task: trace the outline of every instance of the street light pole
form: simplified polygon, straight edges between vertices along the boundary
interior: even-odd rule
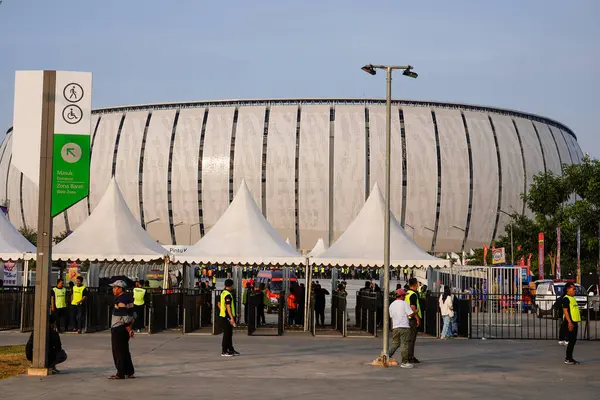
[[[384,230],[384,260],[383,305],[383,349],[380,357],[376,363],[388,366],[389,353],[389,287],[390,279],[389,275],[390,267],[390,205],[391,201],[390,196],[391,192],[390,187],[391,163],[391,95],[392,71],[396,69],[404,69],[403,75],[414,78],[419,75],[412,71],[412,66],[389,66],[368,64],[362,67],[362,70],[372,75],[376,75],[376,69],[381,69],[386,71],[386,149],[385,156],[386,160],[385,183],[385,207]]]
[[[189,245],[192,245],[191,241],[191,237],[192,227],[196,226],[200,224],[200,222],[192,224],[189,227]]]

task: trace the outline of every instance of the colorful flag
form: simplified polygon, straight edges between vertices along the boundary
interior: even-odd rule
[[[542,280],[544,279],[544,234],[545,233],[541,232],[538,235],[538,261],[539,279]]]

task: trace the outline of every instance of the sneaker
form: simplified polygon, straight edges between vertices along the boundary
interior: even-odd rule
[[[59,374],[60,374],[60,371],[55,368],[57,367],[52,367],[51,369],[52,373]]]
[[[574,365],[581,364],[578,361],[574,360],[565,360],[565,362],[564,363],[568,365]]]
[[[558,344],[564,346],[568,345],[568,342],[566,341],[559,341]]]
[[[234,356],[240,356],[240,353],[234,350],[233,350],[228,353],[232,354]]]
[[[410,363],[406,362],[408,363],[403,363],[399,366],[402,368],[410,369],[414,368],[414,365]]]
[[[223,357],[233,357],[233,354],[228,352],[224,352],[220,355]]]
[[[414,358],[413,358],[409,360],[409,363],[416,364],[420,363],[420,361],[418,359]]]
[[[138,328],[136,332],[138,333],[141,333],[141,330],[139,329]]]

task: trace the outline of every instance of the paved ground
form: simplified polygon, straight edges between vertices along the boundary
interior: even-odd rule
[[[379,353],[381,339],[314,338],[298,334],[289,334],[282,337],[250,337],[240,334],[234,335],[234,343],[243,356],[234,358],[220,358],[220,337],[206,336],[182,336],[176,333],[137,336],[131,344],[138,380],[109,381],[105,378],[113,372],[109,335],[105,332],[87,335],[63,335],[64,346],[70,359],[60,366],[62,374],[44,378],[21,376],[0,382],[1,397],[8,399],[64,399],[64,389],[74,388],[88,399],[120,398],[125,399],[164,399],[165,394],[175,398],[217,398],[239,396],[266,399],[295,399],[332,398],[363,399],[369,396],[402,396],[410,392],[422,398],[473,399],[565,398],[569,396],[580,400],[600,398],[600,342],[585,342],[577,344],[576,355],[583,363],[577,366],[562,365],[564,350],[553,341],[464,340],[444,341],[420,337],[416,355],[424,362],[411,371],[398,368],[383,369],[365,365]],[[28,336],[15,333],[0,333],[0,345],[24,343]]]

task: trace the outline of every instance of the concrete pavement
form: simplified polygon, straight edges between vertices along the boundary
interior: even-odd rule
[[[381,339],[312,337],[301,334],[287,334],[281,337],[250,337],[236,332],[234,336],[235,347],[243,356],[232,358],[220,358],[220,337],[187,335],[169,332],[155,335],[138,335],[132,342],[132,352],[138,378],[134,380],[110,381],[106,379],[114,371],[108,333],[62,336],[69,360],[59,366],[62,374],[44,378],[23,376],[0,381],[0,397],[7,399],[64,399],[67,392],[73,390],[84,393],[87,399],[113,398],[150,400],[154,399],[194,397],[199,398],[245,397],[267,399],[297,399],[330,398],[363,399],[368,396],[400,396],[409,393],[424,398],[443,397],[447,399],[472,398],[518,399],[575,397],[579,400],[600,398],[600,342],[579,342],[574,355],[583,363],[577,366],[563,365],[564,349],[553,341],[465,340],[443,341],[420,336],[416,356],[423,361],[412,370],[373,367],[366,365],[380,353]],[[0,345],[25,343],[28,336],[16,333],[0,333]]]

